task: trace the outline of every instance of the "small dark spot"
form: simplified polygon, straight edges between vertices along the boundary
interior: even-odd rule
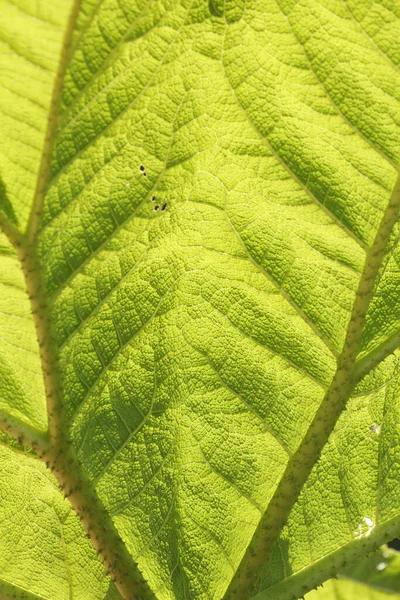
[[[395,539],[388,543],[389,548],[396,549],[394,550],[400,551],[400,539],[396,538]]]
[[[145,171],[145,167],[142,165],[140,165],[140,171],[144,172]]]
[[[153,195],[151,199],[152,202],[155,202],[156,201],[156,197]]]
[[[146,177],[147,177],[147,176],[146,172],[143,172],[143,176]]]
[[[157,211],[159,209],[159,205],[157,205],[154,207],[154,211]]]
[[[161,211],[165,211],[166,207],[167,207],[167,203],[164,203],[161,208]]]

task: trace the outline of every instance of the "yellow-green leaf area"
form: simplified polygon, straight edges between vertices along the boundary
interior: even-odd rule
[[[355,565],[348,568],[335,579],[330,579],[320,588],[311,592],[305,596],[306,600],[352,600],[356,598],[363,600],[400,600],[400,554],[394,550],[384,546],[372,555],[362,560]]]
[[[397,119],[400,74],[355,25],[343,3],[275,2],[264,0],[210,5],[204,1],[104,2],[83,2],[65,82],[50,183],[45,201],[38,246],[59,350],[67,417],[79,458],[131,554],[160,598],[221,598],[293,452],[297,449],[330,383],[340,353],[367,249],[371,246],[396,180],[397,149],[392,136],[400,134]],[[352,541],[374,501],[368,487],[370,474],[362,470],[361,484],[366,488],[365,506],[359,501],[359,490],[348,489],[355,501],[350,528],[344,507],[339,503],[340,532],[317,536],[316,558],[329,554],[333,543],[344,545]],[[383,410],[380,394],[376,402],[355,398],[352,411],[361,443]],[[309,565],[303,525],[299,525],[301,551],[293,570]],[[343,56],[357,65],[351,72],[332,49],[344,43]],[[385,523],[399,513],[396,499],[380,517]],[[376,462],[375,446],[366,441],[365,456]],[[313,520],[326,518],[314,515],[321,498],[308,504]],[[372,97],[380,107],[378,116],[370,106]]]
[[[70,0],[0,0],[0,7],[0,204],[0,208],[20,230],[25,230],[34,195],[42,152],[55,76],[58,64],[67,17],[71,6]]]
[[[254,596],[259,600],[290,600],[295,593],[300,596],[333,575],[347,572],[345,568],[354,563],[359,567],[364,554],[400,534],[399,475],[400,440],[399,435],[400,414],[399,409],[400,401],[399,352],[388,358],[358,385],[325,448],[320,459],[313,470],[266,565],[260,592]],[[370,576],[374,569],[368,568],[364,574],[364,581]]]
[[[366,362],[382,352],[388,347],[392,350],[400,345],[400,298],[398,293],[400,284],[400,223],[396,223],[390,241],[386,250],[385,258],[377,279],[373,297],[370,304],[362,337],[359,360]]]
[[[11,417],[22,424],[26,424],[43,434],[47,429],[47,420],[43,381],[43,376],[40,363],[38,347],[30,305],[20,264],[13,248],[2,234],[0,240],[0,411],[3,418]]]
[[[117,600],[119,596],[104,569],[71,507],[58,488],[55,480],[42,461],[15,451],[0,444],[0,535],[2,540],[0,554],[0,597],[5,598],[14,598],[29,600],[70,600],[75,597],[90,600]]]
[[[364,34],[370,38],[387,58],[392,61],[394,65],[400,68],[400,44],[399,40],[400,26],[400,11],[398,3],[394,0],[348,0],[347,6],[354,20],[358,23],[361,30]]]
[[[352,600],[357,597],[360,600],[400,600],[400,594],[389,592],[381,591],[360,583],[345,579],[341,579],[339,580],[330,580],[324,584],[323,589],[311,592],[305,596],[306,600]]]

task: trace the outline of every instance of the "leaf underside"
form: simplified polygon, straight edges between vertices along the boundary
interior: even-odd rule
[[[125,543],[159,599],[221,599],[292,454],[297,449],[333,377],[367,251],[373,241],[395,183],[400,156],[400,13],[394,2],[261,0],[209,2],[204,1],[83,0],[72,42],[70,61],[63,84],[58,127],[37,245],[60,358],[69,431],[82,464]],[[300,596],[350,560],[384,542],[400,527],[399,482],[399,354],[387,355],[399,345],[400,315],[399,225],[395,226],[375,288],[362,337],[359,359],[368,375],[360,382],[303,491],[263,572],[258,598],[278,600]],[[24,234],[33,197],[67,3],[56,18],[51,4],[2,1],[0,9],[8,17],[0,27],[0,59],[19,74],[12,90],[0,94],[0,120],[6,140],[0,152],[0,209]],[[17,260],[6,241],[0,240],[0,315],[0,356],[0,409],[41,432],[47,427],[39,360]],[[50,598],[79,597],[80,574],[52,588],[43,557],[26,554],[37,564],[38,580],[34,593]],[[14,33],[20,28],[44,43],[31,53]],[[108,579],[97,588],[86,579],[93,598],[105,598]],[[27,24],[31,16],[38,18],[37,31]],[[0,86],[11,88],[6,69]],[[34,138],[28,152],[27,126]],[[40,528],[43,514],[30,519]],[[10,93],[23,96],[20,107]]]
[[[385,547],[383,549],[375,553],[369,558],[364,560],[356,566],[349,569],[337,580],[330,580],[324,584],[323,588],[311,592],[306,596],[306,600],[351,600],[357,597],[363,600],[398,600],[400,597],[399,591],[400,585],[400,572],[399,568],[400,554]]]

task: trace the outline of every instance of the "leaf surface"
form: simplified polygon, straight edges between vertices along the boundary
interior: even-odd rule
[[[363,333],[358,361],[360,369],[371,367],[400,345],[400,301],[398,292],[400,281],[400,228],[398,222],[393,231],[387,250],[385,258],[376,282],[374,295],[370,304]]]
[[[31,429],[31,433],[38,432],[39,437],[47,431],[47,419],[42,375],[36,338],[29,301],[25,289],[25,284],[19,262],[14,249],[2,234],[0,240],[0,259],[1,263],[0,284],[0,411],[3,416],[9,416]]]
[[[400,490],[399,479],[399,400],[400,396],[399,353],[388,358],[358,385],[311,475],[276,545],[264,572],[260,593],[254,597],[260,600],[289,600],[295,594],[300,596],[337,572],[342,572],[345,564],[361,560],[365,552],[373,550],[385,540],[389,540],[396,536],[400,529],[398,498]]]
[[[366,583],[372,587],[388,592],[399,592],[400,586],[400,556],[398,552],[386,546],[384,546],[377,552],[360,562],[360,563],[349,568],[345,571],[344,576],[362,583]]]
[[[1,16],[0,27],[0,208],[14,225],[25,231],[34,195],[47,125],[50,104],[67,18],[71,5],[70,1],[56,0],[1,0],[0,5]]]
[[[65,403],[70,432],[80,460],[127,547],[159,598],[221,598],[293,453],[298,448],[335,372],[366,254],[372,244],[395,183],[399,161],[400,81],[396,50],[372,26],[362,2],[255,0],[209,4],[203,0],[102,0],[83,0],[72,40],[72,51],[63,86],[51,173],[40,223],[38,252],[60,357]],[[329,555],[344,548],[357,549],[369,518],[382,537],[398,522],[399,509],[396,467],[398,394],[390,379],[396,367],[390,356],[375,376],[381,383],[353,397],[288,524],[296,534],[285,555],[266,568],[264,595],[277,586],[293,592],[300,577],[308,590],[314,578],[310,564],[326,559],[329,570],[336,567]],[[398,334],[397,294],[398,262],[395,230],[379,279],[364,333],[360,362]],[[4,169],[2,207],[10,221],[25,229],[39,162],[38,154],[20,154],[18,170],[29,164],[33,174],[20,198],[15,188],[19,173]],[[378,426],[390,451],[387,466],[381,465],[373,428]],[[377,519],[376,484],[384,469],[386,494]],[[38,150],[43,144],[44,120],[34,141]],[[316,528],[309,546],[303,544],[310,523]],[[382,2],[370,11],[391,12]],[[33,420],[28,403],[23,409],[24,418]],[[23,50],[15,51],[17,61],[27,61]],[[395,40],[396,20],[386,35]],[[382,390],[390,390],[387,412]],[[1,265],[15,258],[3,254]],[[12,143],[6,160],[14,158]],[[15,402],[9,412],[21,410]]]
[[[36,458],[6,447],[0,443],[0,535],[2,540],[0,556],[0,598],[14,598],[30,600],[70,600],[74,598],[84,598],[88,600],[117,600],[119,596],[94,551],[68,501],[64,499],[53,476],[43,463]],[[2,433],[2,442],[6,441]]]
[[[307,595],[307,600],[351,600],[356,597],[362,600],[397,600],[400,596],[399,594],[377,590],[363,584],[343,579],[337,580],[339,581],[330,580],[324,585],[324,589],[312,592]]]
[[[371,244],[395,180],[393,132],[383,117],[370,129],[378,104],[380,115],[394,115],[399,110],[395,87],[382,89],[384,77],[397,81],[400,75],[356,27],[349,14],[318,7],[314,22],[321,22],[318,38],[310,35],[310,4],[283,6],[269,2],[250,2],[240,12],[240,4],[226,3],[224,18],[211,14],[206,3],[104,3],[87,13],[66,78],[60,126],[55,147],[52,183],[46,198],[40,245],[64,373],[64,384],[72,434],[80,457],[129,548],[160,597],[221,597],[292,452],[297,448],[329,384],[344,337],[367,246]],[[334,44],[344,44],[343,55],[362,55],[355,69],[326,58],[329,72],[324,75],[314,54],[330,52],[329,26],[335,29]],[[335,89],[344,80],[358,111],[347,109],[345,91]],[[368,110],[370,97],[377,102]]]

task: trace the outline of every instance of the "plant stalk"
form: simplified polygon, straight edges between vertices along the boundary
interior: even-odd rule
[[[400,175],[399,175],[379,227],[372,247],[368,250],[346,334],[343,350],[338,359],[337,368],[330,386],[311,424],[300,445],[288,462],[282,478],[259,524],[225,595],[223,600],[245,600],[257,591],[256,587],[264,565],[313,467],[320,455],[357,382],[354,371],[361,336],[367,311],[373,292],[375,280],[384,257],[385,249],[399,213],[400,205]]]
[[[16,246],[23,270],[37,335],[42,367],[47,405],[49,440],[49,448],[38,453],[54,474],[65,496],[70,502],[104,565],[124,600],[153,600],[154,596],[121,539],[110,517],[81,466],[69,437],[67,425],[64,418],[61,378],[58,365],[58,351],[53,338],[50,319],[46,304],[44,289],[34,247],[29,242]]]

